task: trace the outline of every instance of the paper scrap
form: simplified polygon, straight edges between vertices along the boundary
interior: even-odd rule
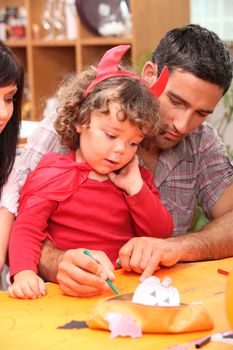
[[[211,340],[214,341],[219,341],[224,342],[224,343],[233,345],[233,331],[227,331],[229,332],[218,333],[211,335]]]
[[[135,318],[133,316],[129,315],[119,314],[121,313],[109,312],[111,313],[107,313],[106,318],[109,324],[109,329],[111,332],[110,338],[114,338],[119,336],[123,337],[130,336],[131,338],[135,338],[142,337],[142,331],[140,326],[135,322]]]
[[[61,326],[57,327],[59,329],[75,329],[73,328],[79,329],[84,328],[88,328],[87,323],[84,321],[79,321],[73,320]]]

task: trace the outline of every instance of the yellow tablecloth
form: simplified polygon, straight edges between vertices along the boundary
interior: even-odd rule
[[[64,296],[60,291],[58,286],[54,284],[47,284],[48,295],[38,300],[18,300],[9,298],[6,292],[0,293],[0,350],[106,350],[118,349],[123,350],[150,350],[171,349],[175,346],[198,339],[210,334],[209,332],[202,332],[176,335],[168,334],[144,334],[142,338],[135,339],[118,337],[110,340],[110,332],[106,331],[86,329],[57,329],[57,327],[74,320],[86,320],[91,310],[99,299],[110,296],[111,292],[97,298],[76,298]],[[233,267],[233,258],[215,261],[187,264],[179,264],[172,268],[164,268],[156,272],[156,276],[162,279],[166,276],[172,277],[172,284],[179,289],[182,302],[203,302],[214,322],[216,327],[210,333],[216,333],[231,329],[226,318],[224,300],[227,277],[216,272],[218,268],[230,271]],[[116,274],[115,284],[121,293],[133,292],[139,281],[139,275],[118,270]],[[215,349],[232,350],[233,346],[216,342],[211,342],[204,347],[205,350]],[[195,349],[194,345],[187,345],[185,349]]]

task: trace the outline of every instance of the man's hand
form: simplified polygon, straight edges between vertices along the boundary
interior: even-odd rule
[[[109,288],[109,286],[105,280],[108,278],[113,281],[115,277],[113,271],[114,271],[114,267],[105,253],[101,251],[89,250],[94,258],[95,260],[84,254],[85,248],[81,249],[70,249],[65,252],[55,247],[51,241],[47,239],[43,244],[41,257],[39,265],[39,274],[44,280],[59,283],[59,285],[64,294],[72,296],[86,297],[99,295]]]
[[[114,267],[104,252],[94,250],[90,251],[92,255],[96,260],[91,259],[90,257],[84,254],[84,249],[73,249],[65,252],[58,266],[57,281],[64,294],[72,296],[87,297],[99,295],[109,288],[109,286],[106,281],[108,277],[112,282],[115,277],[113,273]]]
[[[119,252],[119,258],[122,269],[123,268],[127,271],[134,271],[142,274],[140,278],[142,280],[150,276],[157,270],[160,268],[160,265],[167,266],[172,266],[176,264],[180,259],[181,245],[172,238],[167,239],[163,239],[147,237],[139,237],[137,238],[133,238],[124,245]]]

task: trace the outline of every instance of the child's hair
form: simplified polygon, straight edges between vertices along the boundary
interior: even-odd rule
[[[6,87],[15,84],[17,87],[17,91],[14,96],[13,105],[13,113],[11,118],[8,122],[6,126],[0,135],[0,194],[2,188],[6,181],[12,168],[14,162],[16,151],[17,140],[19,132],[20,123],[21,117],[21,108],[23,88],[24,77],[24,73],[23,68],[21,63],[18,59],[8,47],[0,40],[0,88]]]
[[[158,131],[159,118],[158,109],[158,102],[152,93],[149,91],[147,86],[142,81],[126,76],[111,77],[97,84],[85,98],[84,92],[89,84],[95,79],[96,73],[96,68],[91,66],[77,75],[72,76],[62,84],[57,94],[60,101],[63,101],[58,109],[58,116],[55,122],[55,129],[61,137],[61,144],[67,146],[72,150],[77,150],[79,147],[79,136],[74,126],[78,124],[88,126],[90,123],[90,115],[93,110],[98,110],[106,115],[110,114],[109,107],[109,103],[113,101],[118,102],[121,107],[121,113],[119,113],[119,120],[128,120],[133,124],[137,125],[145,136],[144,142],[147,146]],[[125,69],[121,65],[121,69]]]

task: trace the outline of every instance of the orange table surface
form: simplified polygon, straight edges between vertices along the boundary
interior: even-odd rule
[[[215,327],[211,332],[199,332],[183,334],[144,334],[142,338],[132,339],[128,337],[120,337],[110,340],[110,332],[102,330],[80,329],[57,329],[57,327],[74,320],[87,320],[89,314],[97,301],[113,293],[109,292],[100,297],[90,298],[76,298],[64,296],[56,284],[47,284],[47,295],[41,299],[33,300],[20,300],[9,298],[6,292],[0,293],[0,350],[78,350],[109,350],[114,349],[145,350],[175,349],[175,345],[189,344],[179,349],[196,349],[189,342],[211,334],[229,330],[230,326],[226,317],[224,301],[227,276],[217,273],[218,268],[229,271],[233,269],[233,258],[221,260],[188,264],[179,264],[171,268],[163,268],[156,272],[156,276],[162,279],[167,276],[172,277],[172,285],[179,289],[182,302],[202,302],[214,321]],[[139,275],[117,270],[115,284],[121,293],[133,292],[139,281]],[[233,346],[218,342],[211,342],[204,346],[205,350],[215,349],[232,350]]]

